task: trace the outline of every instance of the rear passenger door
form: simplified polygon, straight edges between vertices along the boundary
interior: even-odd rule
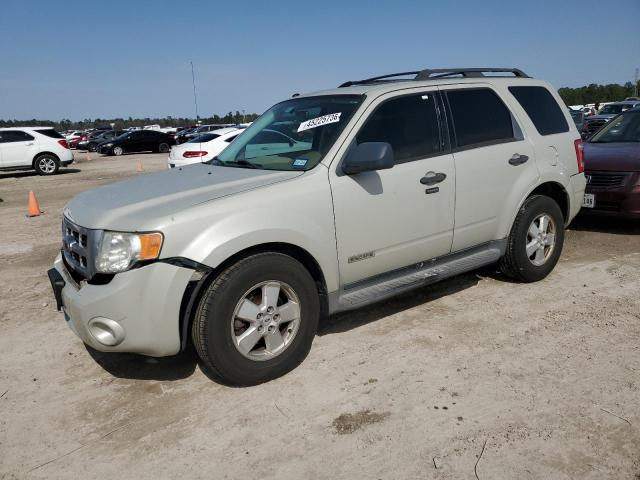
[[[535,153],[531,142],[525,136],[516,117],[494,89],[488,86],[474,84],[467,87],[455,86],[440,86],[448,105],[448,123],[453,147],[456,175],[456,191],[455,224],[452,251],[458,251],[493,240],[505,238],[510,231],[512,214],[524,195],[537,181],[539,174],[534,157]]]

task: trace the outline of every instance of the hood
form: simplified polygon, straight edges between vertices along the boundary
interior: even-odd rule
[[[640,143],[636,142],[606,143],[596,143],[586,142],[584,146],[585,171],[640,171]]]
[[[220,198],[294,178],[305,173],[297,171],[277,171],[213,166],[199,163],[176,169],[138,176],[81,193],[72,199],[64,209],[64,213],[71,221],[86,228],[128,231],[140,231],[142,225],[177,213],[192,206],[208,202]]]

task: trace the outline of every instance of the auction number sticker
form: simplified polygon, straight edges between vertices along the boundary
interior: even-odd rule
[[[340,121],[341,112],[326,115],[319,117],[314,118],[301,123],[296,131],[299,132],[314,128],[328,124],[332,123],[336,123]]]

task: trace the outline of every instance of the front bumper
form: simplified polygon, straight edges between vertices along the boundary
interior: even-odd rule
[[[50,271],[49,275],[56,298],[61,305],[66,323],[83,342],[99,351],[137,353],[156,357],[176,355],[181,349],[180,326],[180,311],[183,295],[194,270],[165,263],[158,262],[115,275],[108,284],[94,285],[83,282],[78,286],[71,276],[59,254],[54,264],[56,274]]]
[[[614,188],[600,188],[587,185],[585,193],[595,194],[595,203],[594,208],[582,208],[581,213],[586,214],[628,219],[640,219],[640,171],[629,176],[625,184]]]

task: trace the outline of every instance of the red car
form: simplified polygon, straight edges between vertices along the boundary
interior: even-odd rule
[[[584,145],[585,175],[587,182],[582,212],[632,219],[640,219],[640,109],[628,110],[611,120]]]

